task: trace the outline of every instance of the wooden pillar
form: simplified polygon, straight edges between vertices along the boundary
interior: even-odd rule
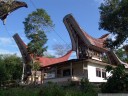
[[[44,76],[44,69],[42,69],[41,72],[41,84],[42,84]]]
[[[57,78],[57,64],[55,67],[55,78]]]
[[[84,64],[82,59],[82,65],[83,69],[82,67],[83,71],[83,77],[85,75],[84,72],[85,74],[84,68]]]
[[[23,81],[24,77],[24,73],[25,65],[23,62],[23,66],[22,73],[21,82],[24,83],[24,79]]]
[[[70,64],[70,70],[71,78],[73,74],[72,73],[72,61]]]
[[[76,38],[76,51],[77,59],[79,59],[79,50],[78,39],[78,35]]]

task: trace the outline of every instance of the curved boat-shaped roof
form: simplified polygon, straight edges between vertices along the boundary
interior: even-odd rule
[[[83,30],[81,29],[74,17],[70,14],[69,14],[65,16],[63,20],[66,27],[69,33],[71,39],[73,51],[76,51],[76,44],[77,46],[76,42],[75,38],[76,40],[75,35],[77,34],[84,43],[85,45],[89,47],[94,49],[95,47],[95,50],[101,51],[105,51],[108,49],[104,48],[104,42],[108,36],[110,34],[106,34],[102,36],[99,38],[94,38],[89,35]]]
[[[52,65],[56,63],[58,63],[63,62],[68,60],[72,52],[72,51],[71,49],[68,53],[61,57],[57,58],[51,58],[40,56],[42,57],[36,57],[39,62],[40,62],[40,66],[42,67]],[[13,37],[16,42],[18,46],[20,51],[25,63],[28,62],[30,62],[32,60],[33,56],[27,53],[27,46],[22,40],[18,34],[15,34]]]
[[[108,37],[109,34],[106,34],[102,36],[99,38],[94,38],[89,35],[83,30],[82,30],[76,21],[74,17],[70,14],[69,14],[65,16],[63,20],[64,23],[69,33],[71,40],[72,44],[72,48],[74,52],[75,50],[77,53],[78,48],[77,50],[77,45],[76,41],[77,41],[76,35],[78,36],[85,45],[82,46],[87,46],[87,47],[92,49],[95,50],[99,51],[100,52],[105,52],[107,55],[111,64],[123,64],[128,67],[128,64],[121,61],[114,52],[106,48],[104,48],[104,42]]]
[[[104,47],[104,42],[108,36],[110,34],[106,34],[102,36],[99,38],[94,38],[86,33],[87,32],[83,32],[85,37],[88,39],[91,44],[92,45],[103,49],[107,49],[105,48]]]
[[[37,57],[38,61],[39,60],[41,68],[42,67],[44,67],[55,64],[66,61],[68,60],[72,52],[72,51],[71,49],[68,53],[63,56],[58,58],[54,58],[42,57]]]

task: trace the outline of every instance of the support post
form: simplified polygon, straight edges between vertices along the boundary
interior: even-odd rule
[[[78,42],[78,35],[76,38],[76,51],[77,59],[79,59],[79,53],[80,55],[79,51],[79,49],[78,45],[79,47]]]
[[[72,73],[72,61],[70,64],[70,70],[71,78],[73,74]]]
[[[23,81],[24,77],[24,72],[25,64],[23,63],[22,75],[21,79],[21,83],[24,83],[24,79]]]
[[[55,78],[57,78],[57,64],[55,67]]]
[[[44,73],[44,69],[42,69],[41,72],[41,85],[43,83]]]

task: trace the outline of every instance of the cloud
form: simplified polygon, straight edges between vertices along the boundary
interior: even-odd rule
[[[48,51],[44,52],[44,55],[48,56],[46,55],[51,55],[56,56],[55,51],[53,50],[46,50]]]
[[[8,48],[12,47],[10,48],[16,48],[17,46],[14,40],[12,39],[14,38],[1,37],[0,38],[0,46],[3,47],[8,47],[6,48],[10,47]]]
[[[99,4],[103,3],[105,1],[103,0],[93,0]]]
[[[57,39],[53,38],[53,41],[56,42],[57,42]]]
[[[1,49],[0,50],[0,54],[15,54],[20,57],[21,57],[21,56],[20,52],[16,51],[18,52],[13,52],[9,50]]]
[[[4,45],[12,44],[12,42],[11,38],[4,37],[0,37],[0,41],[1,45],[5,44]]]

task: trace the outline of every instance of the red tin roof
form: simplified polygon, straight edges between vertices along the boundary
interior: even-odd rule
[[[91,44],[97,47],[105,49],[104,48],[104,42],[108,36],[110,34],[106,34],[102,36],[99,38],[94,38],[89,35],[85,32],[83,32],[85,36],[89,41]]]
[[[41,68],[42,67],[43,67],[51,65],[58,63],[63,62],[68,60],[72,52],[72,50],[70,50],[67,54],[63,56],[58,58],[54,58],[42,57],[37,57],[37,60],[39,60]]]

